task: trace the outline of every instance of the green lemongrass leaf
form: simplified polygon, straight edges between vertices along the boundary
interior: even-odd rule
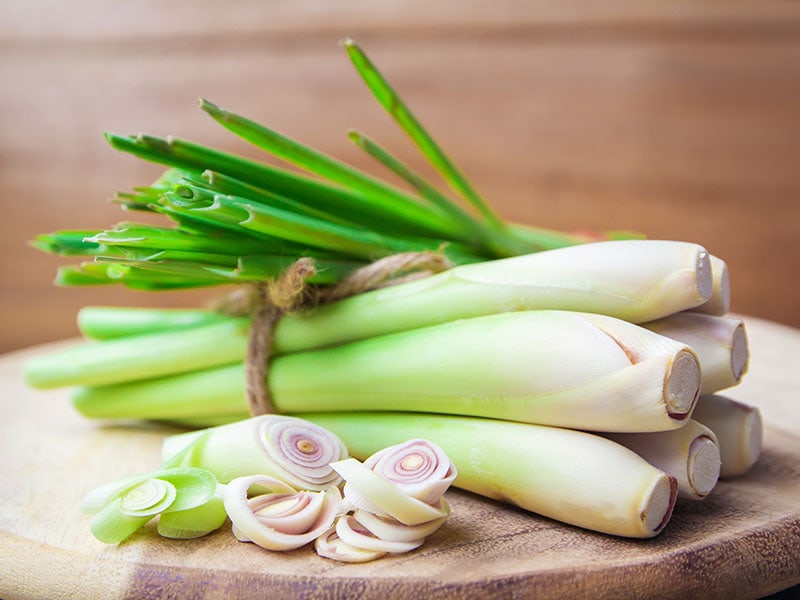
[[[247,344],[247,331],[249,323],[248,319],[233,319],[220,323],[215,323],[177,331],[168,331],[98,342],[85,343],[62,351],[37,357],[27,362],[25,372],[27,383],[33,387],[42,388],[76,385],[102,385],[144,379],[239,362],[244,358]]]
[[[495,229],[504,229],[504,223],[481,197],[460,171],[428,133],[399,96],[358,45],[348,38],[342,43],[357,71],[375,98],[412,140],[423,154],[442,175],[455,191],[476,208]]]
[[[428,210],[415,198],[357,169],[246,118],[221,108],[202,98],[199,106],[224,127],[260,148],[281,159],[312,173],[342,186],[363,193],[371,202],[385,206],[390,210],[397,204],[403,204],[411,214],[422,215]]]
[[[82,335],[87,338],[97,340],[111,339],[161,331],[189,328],[228,320],[233,318],[216,311],[197,309],[158,308],[111,307],[103,306],[85,306],[79,310],[77,318],[78,327]]]
[[[55,283],[66,286],[108,284],[121,284],[129,288],[147,291],[181,289],[230,283],[229,279],[191,264],[182,269],[176,268],[171,271],[159,268],[159,263],[143,262],[138,263],[108,262],[88,262],[59,269]]]
[[[85,263],[80,265],[70,265],[59,267],[54,280],[54,285],[65,286],[79,286],[115,284],[119,282],[108,277],[104,269],[99,272],[90,267],[86,267],[95,263]]]
[[[152,520],[152,516],[129,516],[120,510],[121,499],[117,498],[94,515],[90,523],[90,531],[96,539],[104,543],[111,544],[122,542]]]
[[[409,167],[374,141],[362,133],[355,131],[351,131],[348,136],[353,142],[370,155],[416,189],[421,196],[442,210],[452,218],[462,224],[475,240],[496,247],[503,246],[505,242],[496,230],[487,228],[480,222],[476,220]]]
[[[91,255],[100,254],[108,249],[102,244],[94,241],[90,239],[99,232],[96,230],[66,230],[45,234],[39,234],[29,243],[34,247],[42,251],[54,254],[67,256],[74,255]]]
[[[202,179],[206,184],[208,188],[226,195],[238,196],[315,218],[325,220],[338,224],[352,226],[354,222],[341,218],[333,213],[326,212],[291,199],[265,190],[223,174],[208,170],[202,174]],[[185,181],[195,183],[196,179],[186,179]]]
[[[198,193],[192,189],[193,197],[189,198],[179,193],[166,193],[163,200],[174,210],[187,212],[217,221],[229,227],[239,227],[271,237],[279,237],[298,244],[302,244],[356,258],[371,260],[394,253],[437,249],[445,243],[439,240],[431,240],[427,243],[414,242],[408,238],[396,238],[365,229],[345,227],[256,203],[238,197]]]
[[[106,419],[140,419],[173,421],[199,419],[221,415],[240,415],[248,412],[244,386],[244,367],[241,363],[226,366],[182,373],[176,375],[97,387],[80,387],[73,390],[71,399],[76,410],[87,418]]]
[[[424,212],[420,215],[407,213],[405,206],[393,206],[390,211],[385,207],[374,205],[362,194],[332,186],[297,174],[172,137],[165,139],[144,135],[126,137],[107,133],[106,138],[114,148],[128,152],[144,159],[184,169],[216,171],[283,196],[297,200],[322,211],[338,215],[368,227],[388,221],[399,231],[416,233],[422,235],[438,235],[453,238],[457,233],[447,219],[431,212]]]
[[[163,250],[178,250],[196,252],[206,252],[239,256],[244,255],[266,253],[280,248],[278,243],[271,244],[265,241],[243,236],[231,235],[223,231],[209,232],[199,235],[179,229],[158,227],[131,223],[119,223],[113,229],[94,233],[87,241],[110,246],[121,246],[133,248],[145,248]]]
[[[225,509],[221,492],[219,492],[206,502],[198,506],[183,510],[166,512],[160,515],[157,528],[158,533],[163,537],[174,539],[194,539],[208,534],[220,528],[228,517]]]

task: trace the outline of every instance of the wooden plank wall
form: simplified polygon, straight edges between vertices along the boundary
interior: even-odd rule
[[[412,148],[371,100],[336,43],[346,35],[359,40],[431,130],[505,218],[561,229],[636,229],[651,237],[696,240],[728,261],[732,273],[734,310],[800,327],[798,260],[800,241],[800,5],[789,2],[636,2],[553,3],[501,0],[489,3],[386,0],[382,2],[151,0],[110,3],[102,0],[3,2],[0,12],[0,352],[75,335],[75,311],[84,304],[189,305],[205,302],[210,292],[143,294],[115,288],[52,288],[56,265],[64,262],[27,247],[34,234],[58,229],[104,227],[131,217],[106,201],[114,192],[152,181],[162,169],[108,149],[101,132],[173,134],[252,156],[256,154],[195,109],[200,95],[358,165],[375,170],[346,139],[347,128],[358,127],[423,169]]]

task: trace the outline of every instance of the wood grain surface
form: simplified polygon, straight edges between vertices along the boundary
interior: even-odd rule
[[[760,405],[767,424],[764,455],[746,476],[722,482],[703,502],[679,501],[671,521],[659,536],[650,540],[627,540],[581,530],[457,490],[447,492],[453,511],[447,523],[414,552],[361,565],[342,564],[320,558],[309,547],[286,553],[273,553],[234,540],[228,526],[205,538],[188,541],[163,540],[149,527],[118,546],[106,546],[93,539],[88,529],[88,518],[77,510],[81,497],[96,486],[118,477],[149,471],[158,464],[161,438],[177,430],[154,425],[104,424],[83,420],[69,407],[66,390],[44,393],[25,388],[20,371],[26,358],[55,349],[51,345],[5,355],[0,361],[0,595],[5,600],[44,598],[217,599],[272,598],[581,598],[602,599],[697,598],[718,599],[757,598],[800,583],[800,418],[796,409],[800,373],[794,367],[800,348],[799,330],[756,319],[747,320],[753,356],[749,375],[728,395]]]
[[[258,155],[195,109],[200,95],[379,174],[346,138],[347,128],[359,127],[419,168],[416,153],[369,97],[336,43],[347,34],[361,42],[423,120],[505,218],[562,229],[635,229],[655,238],[675,238],[702,243],[731,264],[734,310],[800,327],[798,261],[800,241],[800,4],[789,2],[557,2],[502,0],[490,3],[406,0],[326,2],[277,0],[189,1],[0,0],[0,352],[75,335],[74,314],[84,304],[191,305],[205,302],[210,292],[147,295],[114,288],[52,289],[51,282],[59,261],[25,245],[37,233],[70,228],[103,228],[130,217],[106,201],[116,191],[151,182],[162,169],[110,150],[101,132],[173,134],[252,156]]]

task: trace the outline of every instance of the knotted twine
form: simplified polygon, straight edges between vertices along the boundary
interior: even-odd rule
[[[279,319],[285,315],[373,290],[428,276],[452,268],[452,264],[442,253],[424,251],[395,254],[385,257],[354,271],[335,286],[325,289],[318,289],[307,282],[317,271],[311,258],[301,258],[288,267],[278,279],[252,285],[248,295],[238,291],[224,298],[217,304],[216,309],[230,315],[252,315],[245,364],[245,392],[250,414],[254,416],[276,412],[268,385],[268,371],[273,342],[274,329]]]

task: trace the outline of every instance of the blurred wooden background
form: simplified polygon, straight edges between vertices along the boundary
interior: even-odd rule
[[[212,292],[144,294],[116,288],[54,288],[50,282],[60,261],[25,245],[35,234],[59,229],[105,227],[130,217],[105,200],[116,191],[151,182],[163,169],[108,149],[101,132],[172,134],[255,157],[257,153],[217,126],[195,107],[200,95],[348,161],[379,173],[345,137],[348,127],[358,127],[419,167],[414,150],[373,102],[336,43],[346,35],[358,40],[476,185],[506,218],[559,229],[634,229],[653,237],[697,241],[728,261],[732,275],[734,310],[800,327],[800,9],[794,2],[541,2],[502,0],[492,2],[356,1],[209,1],[1,0],[0,16],[0,352],[75,335],[74,314],[85,303],[176,306],[206,302]]]

